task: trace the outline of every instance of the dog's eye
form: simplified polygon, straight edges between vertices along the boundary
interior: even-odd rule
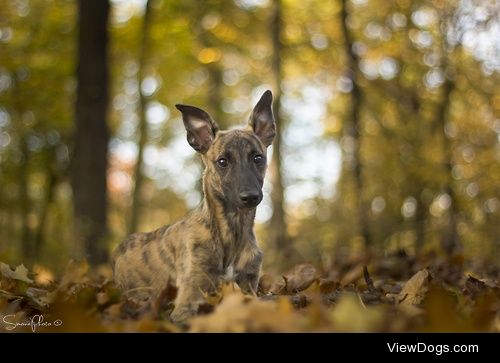
[[[222,168],[224,168],[228,166],[228,162],[227,159],[223,158],[219,158],[217,161],[217,165]]]
[[[256,164],[260,164],[262,163],[264,159],[262,155],[255,155],[254,157],[254,161]]]

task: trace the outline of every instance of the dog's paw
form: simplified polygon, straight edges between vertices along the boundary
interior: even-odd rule
[[[196,312],[189,308],[184,307],[184,308],[180,307],[182,308],[174,308],[170,316],[170,320],[175,324],[185,329],[188,327],[188,320],[195,315]]]

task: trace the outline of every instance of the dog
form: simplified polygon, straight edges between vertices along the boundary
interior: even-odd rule
[[[257,243],[253,230],[256,208],[263,198],[262,189],[267,166],[267,148],[271,145],[276,133],[275,121],[272,110],[272,93],[268,90],[263,94],[251,113],[247,128],[221,131],[216,123],[207,112],[197,107],[177,104],[176,108],[181,112],[189,145],[200,154],[204,164],[203,181],[203,199],[199,206],[175,224],[166,225],[150,233],[135,233],[122,242],[113,253],[113,270],[115,282],[124,291],[147,289],[149,298],[157,297],[171,281],[178,290],[170,320],[176,322],[184,322],[197,313],[198,309],[205,301],[204,295],[214,293],[222,280],[234,280],[244,292],[250,294],[256,293],[263,258],[263,254]]]

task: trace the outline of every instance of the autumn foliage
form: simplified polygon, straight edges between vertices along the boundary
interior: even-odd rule
[[[216,295],[206,296],[207,304],[201,307],[198,316],[190,320],[188,326],[177,326],[168,321],[176,288],[168,285],[159,298],[151,302],[135,301],[117,289],[110,278],[108,269],[103,268],[99,271],[90,271],[86,263],[70,262],[61,278],[56,280],[48,270],[38,266],[31,273],[22,264],[14,269],[1,262],[0,308],[3,330],[13,332],[33,331],[40,332],[356,332],[397,332],[414,331],[437,332],[500,332],[500,285],[498,281],[498,272],[483,270],[478,266],[469,266],[459,257],[424,267],[402,253],[365,266],[363,261],[354,261],[329,271],[320,271],[308,263],[298,265],[280,276],[262,275],[257,296],[244,295],[235,284],[224,284]],[[404,271],[415,271],[411,277]]]

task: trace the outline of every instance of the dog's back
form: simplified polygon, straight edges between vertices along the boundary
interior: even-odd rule
[[[168,234],[171,233],[171,226],[166,225],[150,233],[136,233],[130,236],[120,244],[113,254],[113,268],[115,280],[118,286],[124,291],[135,291],[141,295],[148,296],[154,291],[161,289],[165,282],[165,278],[171,278],[175,280],[175,248],[173,243],[169,242]]]

